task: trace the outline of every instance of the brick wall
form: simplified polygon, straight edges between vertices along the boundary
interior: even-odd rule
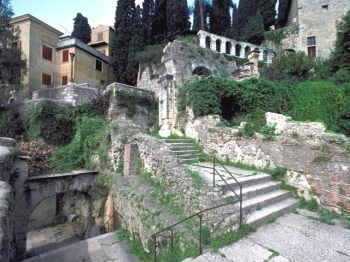
[[[125,145],[124,154],[124,163],[123,170],[124,176],[135,175],[137,174],[138,163],[139,159],[139,155],[138,148],[136,144],[127,144]]]

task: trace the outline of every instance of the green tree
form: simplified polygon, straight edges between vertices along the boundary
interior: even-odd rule
[[[234,18],[234,26],[233,30],[237,31],[238,36],[241,36],[244,29],[250,20],[250,19],[256,15],[258,8],[259,4],[259,0],[240,0],[237,12],[237,16],[235,17]]]
[[[118,0],[116,9],[115,24],[115,30],[112,43],[110,61],[113,72],[116,78],[115,81],[121,83],[130,84],[129,79],[127,68],[129,59],[129,45],[132,38],[134,24],[133,19],[135,4],[133,0]]]
[[[231,0],[213,0],[212,3],[212,7],[210,15],[210,32],[219,35],[227,36],[227,34],[231,26],[231,22],[230,9],[233,5]]]
[[[21,78],[26,72],[26,61],[21,58],[22,53],[19,38],[20,40],[20,32],[19,28],[15,28],[9,23],[13,15],[12,9],[9,0],[0,0],[0,86],[3,92],[4,87],[10,85],[15,85],[19,86],[21,82]]]
[[[315,67],[315,59],[308,57],[304,52],[298,51],[300,52],[285,53],[278,56],[270,65],[270,69],[289,75],[297,77],[300,80],[305,80],[309,78],[309,77],[313,75],[313,70]]]
[[[142,24],[141,14],[142,10],[141,10],[140,6],[137,6],[134,11],[133,18],[133,27],[132,25],[133,32],[132,37],[129,44],[128,55],[128,64],[126,68],[127,76],[127,83],[131,85],[136,85],[137,81],[137,77],[139,65],[139,62],[134,58],[136,58],[136,54],[144,49],[146,44],[144,40],[145,38],[145,32],[143,28],[143,22]]]
[[[263,23],[263,19],[260,13],[258,11],[255,16],[251,17],[245,27],[242,29],[240,37],[241,40],[247,42],[258,45],[260,45],[264,39],[264,32],[265,32]]]
[[[278,15],[276,23],[276,28],[281,28],[285,26],[287,20],[290,7],[292,0],[279,0],[278,11]]]
[[[74,20],[74,26],[73,31],[71,35],[71,37],[74,37],[80,40],[86,44],[90,42],[91,40],[91,28],[88,22],[88,19],[81,14],[82,13],[77,13],[76,17],[72,20]]]
[[[168,35],[172,35],[178,33],[179,33],[186,29],[190,29],[189,15],[189,11],[187,3],[187,0],[168,0],[167,5],[167,29]]]
[[[208,28],[207,22],[206,19],[208,17],[210,8],[211,7],[209,1],[207,0],[195,0],[194,4],[193,17],[193,25],[192,29],[195,30],[207,30]]]
[[[336,71],[340,69],[344,69],[348,71],[350,71],[350,9],[342,18],[339,22],[338,20],[336,24],[337,32],[337,36],[334,47],[334,50],[331,55],[331,59],[334,69],[332,70]]]
[[[154,19],[152,25],[152,34],[153,44],[159,44],[164,42],[167,34],[167,0],[156,0],[155,5],[155,10]]]
[[[151,44],[152,34],[152,23],[154,18],[155,6],[154,0],[144,0],[143,4],[142,13],[142,22],[144,30],[144,41],[146,45],[150,45]]]
[[[275,8],[277,0],[260,0],[259,5],[259,11],[262,17],[263,22],[265,31],[269,30],[270,26],[274,25],[275,24],[275,20],[276,12]]]

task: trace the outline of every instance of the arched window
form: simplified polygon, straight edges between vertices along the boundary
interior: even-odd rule
[[[217,39],[216,42],[216,50],[217,52],[221,52],[221,40]]]
[[[245,49],[245,58],[248,58],[248,54],[249,54],[251,50],[250,46],[246,46]]]
[[[272,61],[276,59],[277,55],[275,52],[272,52],[271,55],[271,59]]]
[[[231,54],[231,50],[232,44],[230,42],[226,42],[226,54]]]
[[[236,46],[236,50],[235,55],[238,57],[240,57],[241,49],[242,49],[241,45],[237,44]]]
[[[212,48],[210,47],[211,45],[211,39],[208,35],[205,39],[206,48],[208,49]]]
[[[265,49],[263,52],[263,61],[267,62],[268,53]]]

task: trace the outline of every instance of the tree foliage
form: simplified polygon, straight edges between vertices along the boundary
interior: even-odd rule
[[[76,17],[72,20],[74,20],[74,26],[73,31],[71,35],[71,37],[74,37],[80,40],[86,44],[90,42],[91,40],[91,28],[88,22],[88,19],[81,14],[82,13],[77,13]]]
[[[276,23],[276,28],[280,28],[285,26],[287,20],[290,7],[292,0],[279,0],[278,11],[278,17]]]
[[[195,30],[208,30],[207,18],[209,15],[209,14],[211,7],[209,0],[195,0],[194,4],[193,17],[193,25],[192,29]]]
[[[155,3],[155,10],[154,19],[152,25],[152,34],[153,44],[157,44],[164,43],[165,39],[165,37],[167,34],[167,0],[156,0]]]
[[[212,6],[210,14],[210,32],[211,32],[218,35],[227,36],[227,33],[231,26],[230,6],[231,8],[232,6],[232,0],[213,0],[212,2]]]
[[[21,81],[21,76],[26,73],[26,61],[21,58],[22,53],[20,44],[21,43],[17,41],[20,39],[19,35],[20,31],[19,28],[15,28],[9,23],[14,13],[12,11],[9,0],[0,0],[0,86],[13,85],[19,85]]]
[[[154,18],[155,6],[154,0],[144,0],[142,6],[142,21],[144,33],[144,41],[145,45],[149,45],[151,44],[152,36],[152,23]]]
[[[344,69],[348,71],[350,71],[350,9],[342,18],[339,22],[338,20],[336,24],[337,32],[337,36],[334,47],[334,50],[331,55],[331,60],[334,68],[334,72],[340,69]]]
[[[310,77],[313,73],[312,71],[315,67],[315,60],[309,57],[303,52],[300,51],[298,52],[285,53],[278,56],[270,65],[270,69],[286,74],[297,77],[300,79],[306,79]]]
[[[190,29],[189,15],[189,11],[187,3],[187,0],[168,0],[167,3],[167,35],[173,35],[181,32],[186,29]]]
[[[277,0],[260,0],[259,5],[259,11],[262,17],[262,19],[265,31],[269,30],[269,27],[275,24],[275,20],[276,12],[275,8]]]

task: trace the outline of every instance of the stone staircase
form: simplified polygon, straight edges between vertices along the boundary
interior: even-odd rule
[[[280,182],[272,181],[270,175],[246,170],[241,170],[237,168],[225,166],[228,170],[237,180],[242,186],[242,204],[243,216],[245,219],[244,223],[257,227],[258,227],[278,217],[290,212],[299,205],[299,201],[291,197],[291,192],[280,189]],[[226,171],[221,168],[220,173],[232,189],[239,195],[239,186],[229,175]],[[212,170],[191,166],[187,166],[193,170],[198,171],[201,175],[208,183],[212,183]],[[232,196],[236,200],[237,198],[222,179],[217,178],[216,185],[222,187],[225,193],[225,197]],[[208,167],[213,164],[206,163]]]
[[[185,164],[190,163],[199,163],[200,151],[196,149],[194,143],[189,139],[165,139],[164,141],[167,143],[170,149],[178,158],[181,162]]]

